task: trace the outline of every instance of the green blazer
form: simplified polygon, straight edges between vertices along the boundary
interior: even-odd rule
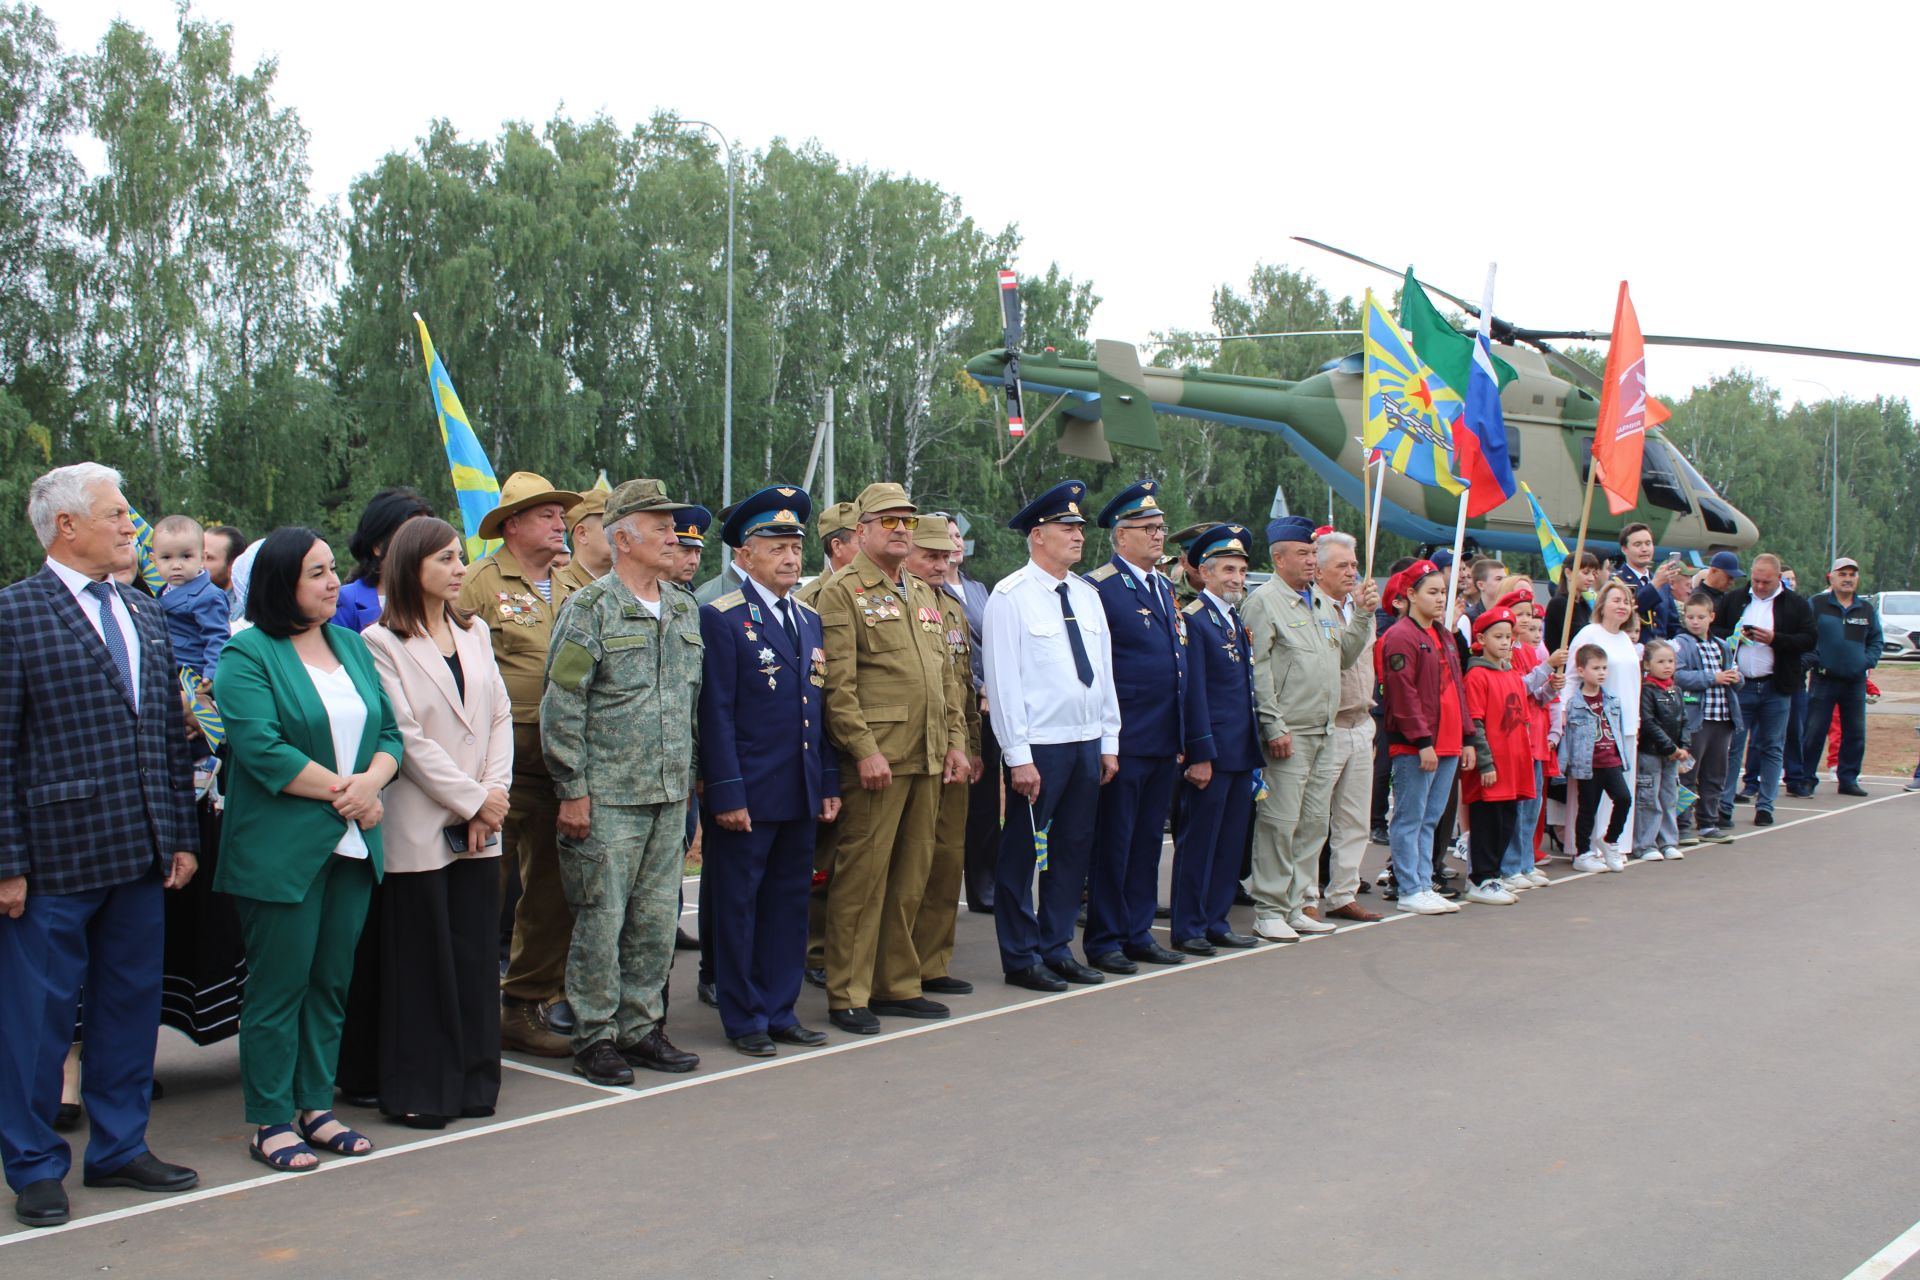
[[[214,886],[217,891],[267,902],[300,903],[348,827],[327,801],[286,795],[282,790],[311,761],[344,774],[365,771],[375,753],[383,750],[399,761],[403,742],[364,640],[351,630],[328,624],[324,634],[370,711],[356,757],[349,769],[336,763],[329,717],[291,640],[274,638],[256,629],[241,630],[223,649],[215,680],[215,700],[225,724],[230,750],[230,768],[223,774],[226,808]],[[384,871],[380,828],[364,831],[376,880]]]

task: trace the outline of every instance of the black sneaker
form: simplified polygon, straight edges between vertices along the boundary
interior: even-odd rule
[[[1750,804],[1754,802],[1755,798],[1755,793],[1742,790],[1736,793],[1734,800],[1734,804]]]
[[[627,1086],[634,1082],[633,1070],[615,1047],[612,1039],[602,1039],[595,1042],[576,1055],[573,1068],[575,1073],[584,1077],[591,1083],[604,1086]]]
[[[1774,824],[1774,816],[1772,810],[1756,808],[1753,820],[1755,826],[1769,826]]]
[[[1389,835],[1388,828],[1383,824],[1372,826],[1370,833],[1370,843],[1385,846],[1389,844]]]

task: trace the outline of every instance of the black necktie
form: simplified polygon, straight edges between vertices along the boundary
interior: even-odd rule
[[[1091,687],[1094,682],[1094,674],[1081,632],[1070,605],[1068,584],[1062,582],[1056,589],[1060,598],[1063,617],[1077,675],[1083,686]]]
[[[789,598],[783,597],[776,602],[781,615],[783,626],[793,646],[793,650],[796,656],[800,656],[800,639],[798,629],[792,615]]]

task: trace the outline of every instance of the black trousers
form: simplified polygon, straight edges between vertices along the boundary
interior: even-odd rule
[[[993,907],[995,873],[999,854],[1002,804],[1001,752],[988,715],[981,715],[981,752],[984,768],[981,779],[970,787],[965,834],[964,869],[965,896],[970,911],[990,914]]]
[[[1576,856],[1589,850],[1598,805],[1602,793],[1611,800],[1611,808],[1605,838],[1611,846],[1621,838],[1633,800],[1623,766],[1594,766],[1592,777],[1578,780],[1578,811],[1575,824],[1575,846],[1573,852]]]
[[[1391,761],[1382,720],[1376,716],[1375,724],[1376,728],[1373,744],[1373,764],[1370,818],[1372,828],[1386,828],[1388,821]]]
[[[1460,786],[1456,776],[1456,781],[1450,788],[1445,808],[1435,829],[1432,850],[1432,866],[1435,883],[1439,882],[1445,867],[1446,855],[1454,840],[1460,793]]]
[[[462,858],[436,871],[388,874],[383,884],[380,930],[381,970],[378,1089],[382,1110],[388,1114],[469,1115],[489,1113],[497,1101],[501,1081],[499,975],[497,953],[499,866],[494,858]]]
[[[1492,880],[1498,880],[1505,853],[1513,837],[1518,819],[1518,800],[1478,800],[1470,804],[1471,825],[1469,835],[1471,881],[1476,885]]]

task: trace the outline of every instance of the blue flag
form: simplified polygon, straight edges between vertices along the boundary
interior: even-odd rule
[[[500,542],[483,540],[479,534],[480,523],[489,512],[499,505],[500,489],[489,462],[469,422],[445,368],[436,353],[424,321],[416,314],[430,386],[464,526],[469,563],[497,548]]]

